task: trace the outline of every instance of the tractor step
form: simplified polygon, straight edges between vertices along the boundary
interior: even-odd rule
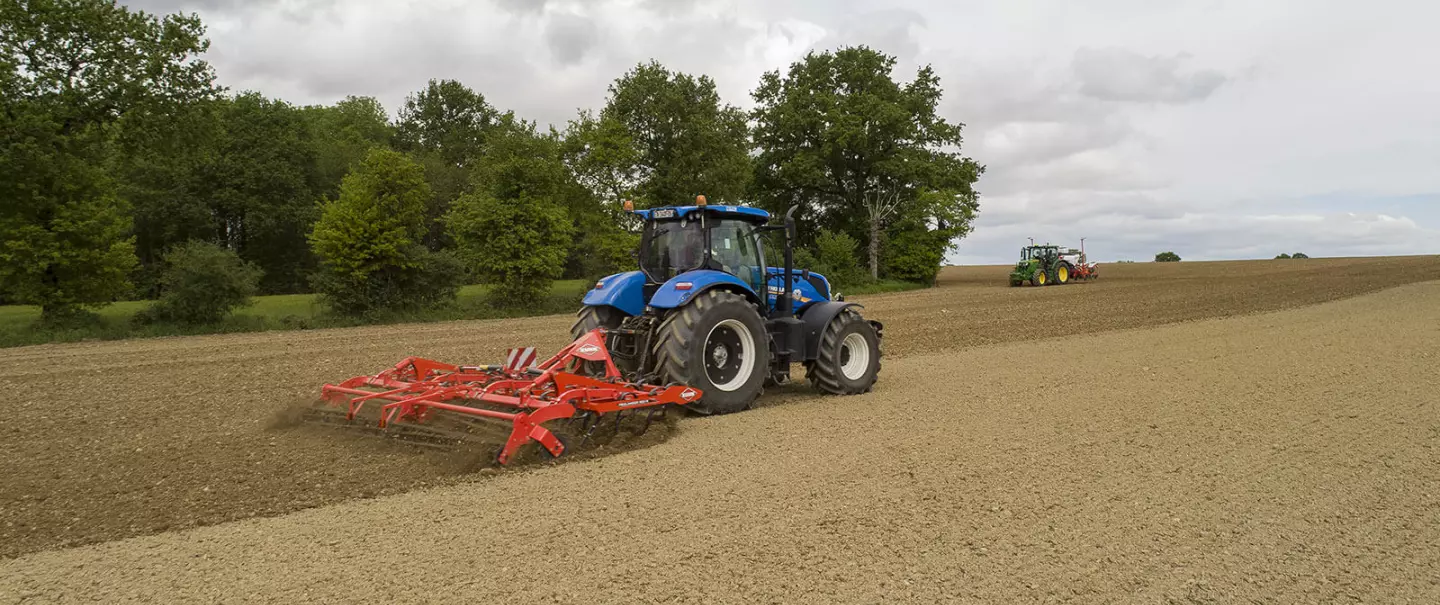
[[[534,441],[552,457],[558,457],[572,447],[553,431],[551,422],[574,418],[599,423],[607,416],[618,416],[627,411],[645,410],[648,414],[669,405],[684,405],[700,399],[700,390],[682,385],[658,386],[624,381],[606,347],[606,329],[598,328],[584,334],[545,361],[535,364],[533,349],[511,349],[503,365],[459,366],[418,357],[408,357],[389,369],[373,375],[356,376],[336,384],[326,384],[321,389],[324,405],[307,410],[307,421],[356,428],[426,446],[444,449],[471,441],[476,434],[498,425],[505,438],[495,457],[500,465],[508,464],[520,448]],[[603,375],[594,375],[603,366]]]

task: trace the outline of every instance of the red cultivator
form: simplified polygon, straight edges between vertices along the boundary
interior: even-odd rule
[[[379,412],[374,429],[434,445],[470,441],[477,426],[497,424],[509,433],[495,458],[501,465],[508,463],[520,448],[533,441],[554,458],[571,447],[547,423],[564,419],[581,422],[582,446],[599,425],[603,414],[620,414],[633,410],[646,410],[645,425],[668,404],[684,405],[700,398],[699,390],[682,385],[665,387],[624,382],[606,347],[603,328],[582,335],[554,356],[534,366],[534,349],[511,349],[505,365],[459,366],[413,356],[378,374],[353,377],[337,385],[325,384],[321,390],[328,407],[313,411],[332,423],[354,424],[363,421],[362,411]],[[437,420],[443,417],[460,428],[443,429]],[[337,408],[343,408],[343,422],[339,417]]]

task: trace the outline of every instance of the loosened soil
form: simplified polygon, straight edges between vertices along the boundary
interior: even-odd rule
[[[571,317],[557,317],[37,346],[0,350],[0,386],[7,395],[0,459],[8,475],[0,485],[0,557],[243,519],[458,482],[484,481],[516,471],[475,471],[469,461],[316,430],[272,427],[276,414],[290,405],[314,399],[322,383],[381,369],[410,354],[469,363],[496,362],[507,346],[533,345],[548,353],[566,342]],[[943,363],[936,356],[902,366],[903,359],[989,344],[1148,326],[1295,307],[1440,277],[1440,263],[1433,256],[1409,258],[1103,265],[1098,282],[1046,288],[1008,288],[1003,267],[948,269],[936,289],[862,298],[866,316],[885,322],[886,373],[874,397],[900,399],[879,421],[883,426],[918,414],[911,406],[946,406],[957,398],[990,397],[976,385],[993,382],[995,360]],[[842,457],[836,465],[892,464],[884,443],[900,437],[874,433],[876,419],[860,414],[869,405],[820,397],[797,385],[766,399],[759,413],[679,422],[682,435],[691,427],[750,426],[788,449],[768,454],[741,443],[707,455],[732,464],[796,465],[819,440],[869,441],[859,449],[874,453],[874,460]],[[994,386],[1032,395],[1034,406],[1049,400],[1052,383],[1071,369],[1036,367],[1030,381]],[[763,408],[798,409],[811,406],[832,415],[818,431],[793,426],[791,412],[763,412]],[[674,442],[646,450],[646,455],[678,464],[700,464]],[[990,442],[988,418],[983,426],[950,425],[973,448]],[[954,461],[956,438],[933,435],[936,455]],[[667,427],[614,451],[655,444],[671,434]],[[851,477],[856,484],[886,476],[877,469]]]
[[[481,481],[236,522],[0,561],[0,602],[430,602],[434,601],[612,603],[1133,602],[1440,603],[1440,419],[1431,378],[1440,355],[1440,281],[1285,312],[1049,340],[939,351],[950,341],[899,338],[880,387],[862,397],[817,397],[801,386],[788,387],[742,415],[686,420],[666,443],[578,462],[505,473]],[[382,472],[428,468],[414,457],[388,457],[284,433],[272,448],[293,455],[259,454],[271,472],[244,473],[234,464],[205,467],[248,475],[253,492],[230,491],[235,510],[253,509],[263,487],[286,493],[325,489],[318,474],[293,487],[282,479],[320,466],[336,477],[355,465]],[[190,449],[132,465],[138,478],[152,466],[193,467],[231,450],[207,445],[272,437],[240,426],[229,437],[171,435]],[[1024,301],[1005,308],[1005,318],[1042,302],[1080,301],[1082,293],[995,290],[988,295]],[[1217,309],[1216,297],[1243,303],[1258,298],[1225,294],[1233,277],[1190,289],[1198,309]],[[351,352],[336,352],[286,356],[299,375],[314,363],[346,368]],[[956,336],[993,329],[993,323],[935,317],[929,329]],[[60,504],[103,521],[90,485],[70,485],[63,496],[91,505]],[[931,304],[987,298],[957,285]],[[898,314],[909,303],[886,297],[869,307],[877,315]],[[1147,308],[1132,297],[1112,299],[1114,314]],[[267,357],[258,345],[234,347],[232,355]],[[138,501],[118,501],[114,515],[132,514]],[[214,362],[200,366],[210,375],[232,366]],[[153,495],[150,507],[175,508]],[[373,489],[353,476],[350,489]]]

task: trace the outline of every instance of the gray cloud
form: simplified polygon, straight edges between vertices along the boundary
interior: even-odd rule
[[[925,28],[927,21],[923,15],[912,10],[900,8],[887,9],[853,13],[842,21],[834,33],[815,45],[821,49],[831,49],[846,45],[864,45],[882,50],[897,57],[900,62],[907,62],[915,59],[919,52],[917,30]]]
[[[654,58],[671,68],[714,77],[725,101],[749,108],[751,91],[763,71],[785,68],[809,50],[865,43],[900,57],[895,76],[907,80],[919,64],[933,64],[945,89],[941,113],[966,125],[964,153],[984,164],[980,219],[955,258],[967,262],[1007,262],[1027,235],[1072,243],[1085,236],[1104,258],[1151,258],[1160,244],[1190,258],[1224,258],[1301,250],[1315,255],[1440,252],[1440,170],[1440,121],[1435,118],[1440,92],[1413,74],[1440,72],[1440,44],[1428,25],[1440,19],[1440,4],[1411,2],[1403,20],[1357,3],[1276,0],[1266,2],[1148,3],[1114,0],[960,3],[934,0],[502,0],[397,6],[390,0],[127,0],[150,11],[199,10],[214,42],[209,56],[222,84],[300,103],[331,103],[348,94],[377,96],[391,112],[430,78],[455,78],[526,118],[561,125],[579,109],[599,107],[612,80],[637,63]]]
[[[600,40],[600,31],[593,20],[583,16],[567,14],[550,16],[545,31],[545,39],[553,56],[561,65],[568,65],[580,62],[596,45]]]
[[[546,10],[547,6],[551,4],[551,0],[492,0],[497,6],[513,14],[536,15],[543,14]]]
[[[1226,81],[1226,77],[1216,70],[1201,70],[1190,73],[1182,72],[1182,62],[1188,57],[1184,55],[1168,56],[1145,56],[1130,49],[1112,48],[1081,48],[1076,51],[1072,65],[1078,80],[1081,93],[1099,99],[1112,101],[1182,103],[1197,101],[1207,97]]]

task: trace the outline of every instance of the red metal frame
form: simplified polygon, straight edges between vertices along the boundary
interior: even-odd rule
[[[353,377],[338,384],[323,385],[322,396],[333,405],[347,405],[346,419],[353,421],[366,402],[383,400],[378,427],[383,428],[396,421],[426,422],[437,410],[512,422],[514,427],[496,459],[505,465],[520,447],[534,440],[556,457],[562,454],[565,446],[543,424],[551,420],[574,417],[579,410],[603,414],[670,404],[683,405],[700,399],[701,391],[684,385],[665,387],[624,382],[606,347],[603,328],[597,328],[570,343],[555,355],[531,369],[514,369],[499,365],[459,366],[418,357],[409,357],[379,374]],[[606,375],[597,379],[569,371],[571,362],[603,362]],[[481,401],[516,410],[512,413],[446,402],[453,400]],[[368,390],[360,387],[374,387],[382,390]]]
[[[1076,265],[1076,269],[1072,277],[1076,279],[1083,280],[1091,279],[1097,276],[1098,272],[1097,264],[1093,263],[1082,263]]]

